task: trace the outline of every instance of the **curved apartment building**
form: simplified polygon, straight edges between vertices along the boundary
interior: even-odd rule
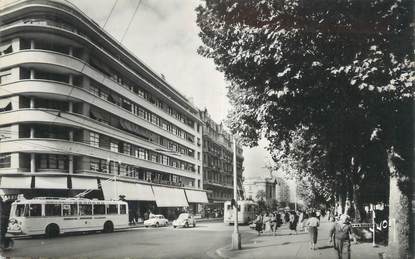
[[[78,9],[66,1],[48,0],[4,0],[0,5],[0,188],[3,195],[22,194],[26,197],[43,196],[72,196],[83,192],[89,198],[116,199],[121,195],[129,202],[133,214],[140,215],[149,210],[163,210],[168,215],[174,209],[164,209],[190,206],[194,210],[207,201],[203,187],[202,164],[202,122],[199,117],[198,110],[182,95]]]

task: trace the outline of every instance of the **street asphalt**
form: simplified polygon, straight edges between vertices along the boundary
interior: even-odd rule
[[[233,231],[233,226],[226,225],[222,222],[200,222],[195,228],[183,229],[175,229],[171,226],[158,228],[133,228],[112,233],[107,234],[101,233],[90,233],[84,234],[80,233],[63,235],[55,238],[36,237],[19,239],[15,239],[15,246],[13,250],[3,252],[2,256],[11,258],[20,257],[43,257],[54,258],[58,257],[83,258],[87,257],[100,258],[218,258],[216,250],[231,243],[231,235]],[[242,226],[240,229],[242,236],[242,243],[246,242],[255,237],[255,232],[251,230],[246,226]]]

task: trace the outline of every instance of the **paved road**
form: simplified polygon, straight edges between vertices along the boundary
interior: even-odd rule
[[[78,234],[66,235],[51,239],[40,237],[15,240],[15,247],[12,251],[4,252],[2,256],[9,257],[87,257],[112,258],[120,257],[149,258],[217,258],[216,250],[231,243],[231,234],[233,230],[233,226],[229,226],[217,222],[213,223],[199,223],[196,228],[182,229],[173,229],[172,227],[160,228],[142,228],[132,229],[106,234],[100,233]],[[248,230],[247,225],[240,228],[244,243],[255,236],[255,232]]]

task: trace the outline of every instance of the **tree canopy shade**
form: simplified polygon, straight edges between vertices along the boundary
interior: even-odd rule
[[[415,77],[413,57],[413,28],[411,24],[413,17],[413,0],[290,0],[235,1],[229,0],[206,0],[197,10],[197,22],[201,30],[200,34],[203,44],[198,50],[201,55],[213,59],[219,71],[223,72],[229,84],[228,93],[233,108],[228,117],[230,128],[241,135],[246,145],[254,146],[263,134],[270,142],[270,151],[280,153],[300,161],[310,161],[311,166],[301,167],[299,172],[315,176],[317,180],[339,177],[344,184],[352,186],[354,203],[360,203],[360,190],[369,175],[391,173],[396,174],[399,191],[408,197],[408,180],[411,172],[413,145],[413,81]],[[322,155],[313,160],[309,153],[288,148],[299,131],[304,131],[310,136],[307,145],[318,144],[312,149]],[[318,168],[324,168],[324,174],[316,174]],[[403,248],[399,258],[409,249]],[[405,245],[402,238],[398,243]],[[401,157],[403,162],[393,158]]]

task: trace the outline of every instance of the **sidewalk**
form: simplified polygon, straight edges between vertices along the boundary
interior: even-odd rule
[[[223,258],[245,258],[249,259],[256,258],[282,258],[286,259],[293,258],[322,259],[329,258],[337,258],[336,252],[332,246],[328,246],[328,222],[326,221],[321,223],[318,234],[318,241],[316,246],[317,250],[310,250],[309,245],[309,233],[300,232],[296,235],[291,235],[286,223],[277,231],[278,235],[273,237],[269,232],[251,240],[251,243],[242,243],[242,250],[232,251],[229,246],[221,248],[216,251],[217,255]],[[377,259],[382,258],[381,255],[387,247],[381,246],[374,248],[371,243],[359,243],[351,245],[351,258],[372,259]]]

